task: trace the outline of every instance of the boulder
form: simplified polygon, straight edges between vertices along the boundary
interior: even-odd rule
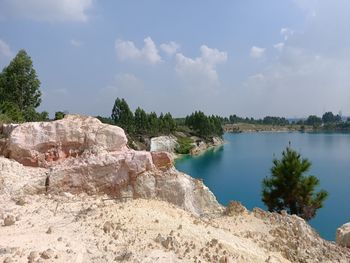
[[[152,152],[157,152],[161,151],[170,152],[175,152],[175,148],[179,145],[175,137],[173,136],[158,136],[160,137],[155,137],[151,139],[150,150]]]
[[[2,185],[6,186],[8,192],[17,193],[40,192],[47,191],[51,194],[68,193],[108,194],[113,197],[122,199],[129,198],[155,198],[166,201],[179,206],[197,215],[221,211],[222,209],[209,189],[200,181],[177,171],[174,167],[171,152],[154,152],[130,150],[127,146],[127,139],[123,130],[115,126],[103,124],[95,118],[75,115],[67,115],[64,119],[51,122],[34,122],[21,124],[14,128],[7,138],[7,149],[9,157],[24,165],[0,157],[0,168],[4,171],[0,175],[0,193],[5,189]],[[44,166],[39,168],[25,166]],[[16,187],[11,187],[15,181]]]
[[[347,223],[341,226],[341,227],[337,229],[336,234],[336,242],[338,245],[350,248],[350,223]]]
[[[49,163],[72,156],[75,157],[80,155],[92,147],[96,147],[108,151],[120,151],[126,148],[127,140],[125,133],[121,128],[114,126],[101,123],[98,119],[92,117],[76,115],[66,115],[64,119],[50,122],[30,122],[21,124],[13,128],[8,137],[7,145],[5,150],[9,158],[14,159],[25,165],[32,166],[47,166]]]
[[[168,152],[152,152],[152,158],[154,165],[158,168],[162,170],[166,170],[171,167],[173,166],[173,155]]]

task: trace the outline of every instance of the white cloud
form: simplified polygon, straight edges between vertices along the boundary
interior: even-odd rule
[[[91,8],[93,4],[93,0],[2,0],[0,3],[0,15],[7,17],[9,16],[30,19],[38,21],[51,21],[49,22],[58,21],[62,22],[65,21],[73,21],[84,22],[88,20],[87,10]]]
[[[71,45],[75,47],[80,47],[84,44],[80,41],[75,39],[71,39],[70,42]]]
[[[250,51],[250,56],[253,58],[261,58],[265,53],[265,48],[257,47],[258,46],[253,46]]]
[[[158,52],[158,50],[155,44],[151,38],[149,37],[148,37],[144,39],[144,47],[141,49],[137,48],[133,42],[131,41],[125,41],[118,39],[115,44],[115,46],[118,58],[122,61],[131,60],[141,62],[146,62],[152,64],[156,64],[161,62],[162,60]]]
[[[278,43],[274,45],[272,46],[279,51],[282,51],[285,45],[283,42],[279,42],[281,43]]]
[[[0,59],[5,58],[9,58],[13,56],[13,52],[11,51],[10,47],[6,42],[1,39],[0,40]]]
[[[180,48],[180,45],[175,42],[171,41],[168,43],[164,43],[160,45],[160,47],[167,55],[171,56],[177,52]]]
[[[218,75],[216,69],[216,65],[221,63],[225,63],[228,58],[227,52],[223,52],[216,49],[209,48],[205,45],[200,46],[201,56],[193,59],[185,56],[183,54],[179,53],[176,54],[176,72],[186,81],[188,85],[194,88],[212,87],[219,85],[219,80]]]
[[[294,35],[294,30],[293,30],[289,28],[281,28],[280,33],[283,37],[285,41],[289,39],[290,37]]]

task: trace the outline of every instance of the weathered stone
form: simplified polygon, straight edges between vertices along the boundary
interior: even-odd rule
[[[337,229],[336,234],[336,243],[339,245],[350,248],[350,223],[347,223],[341,226],[341,227]]]
[[[103,229],[104,233],[110,233],[113,229],[113,225],[110,221],[106,221],[103,226]]]
[[[44,166],[53,161],[66,158],[71,156],[75,157],[94,147],[108,151],[120,151],[126,147],[127,139],[122,129],[116,126],[104,124],[97,119],[92,117],[75,115],[66,115],[65,119],[49,122],[32,122],[21,124],[14,128],[8,136],[7,151],[9,157],[18,161],[23,164],[31,166]]]
[[[150,151],[153,152],[161,152],[163,151],[168,152],[170,153],[175,152],[175,148],[179,145],[175,137],[171,136],[158,136],[160,137],[155,137],[151,139]]]
[[[157,168],[162,170],[166,170],[173,166],[173,158],[171,154],[167,152],[152,152],[152,159],[154,164]]]
[[[39,257],[39,253],[36,251],[31,251],[27,258],[28,260],[28,262],[33,262]]]
[[[10,226],[14,224],[15,224],[16,221],[14,216],[12,215],[7,215],[9,216],[5,217],[4,222],[4,226]]]
[[[42,252],[40,256],[41,256],[41,258],[45,259],[49,259],[54,257],[54,252],[53,250],[49,248],[49,249],[46,250]]]
[[[235,216],[243,214],[248,212],[248,210],[238,201],[231,201],[226,208],[224,212],[224,215],[233,216]]]

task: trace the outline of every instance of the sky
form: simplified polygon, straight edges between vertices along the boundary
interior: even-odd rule
[[[137,0],[0,0],[0,68],[5,67],[20,49],[25,49],[31,57],[41,83],[42,101],[39,110],[47,110],[51,116],[57,111],[94,115],[109,116],[116,97],[125,98],[132,110],[139,106],[147,111],[170,112],[178,118],[200,109],[208,114],[231,115],[260,118],[268,115],[295,118],[315,114],[321,116],[326,110],[350,116],[350,0],[224,0],[220,1],[198,0],[189,1]]]

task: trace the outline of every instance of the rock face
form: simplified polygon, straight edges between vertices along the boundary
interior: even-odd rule
[[[339,245],[350,248],[350,223],[347,223],[341,226],[341,227],[337,229],[336,234],[336,243]]]
[[[155,137],[151,139],[150,151],[153,152],[165,151],[166,152],[175,152],[175,148],[178,147],[178,143],[175,137],[171,136],[158,136],[160,137]]]
[[[47,189],[50,193],[68,192],[75,193],[85,192],[91,194],[105,193],[116,198],[126,199],[131,198],[159,198],[179,206],[197,215],[209,212],[217,212],[222,210],[215,197],[203,183],[177,171],[173,166],[173,159],[170,153],[164,152],[135,151],[128,148],[126,135],[121,128],[105,124],[94,118],[75,115],[68,115],[62,120],[50,122],[38,122],[26,123],[16,126],[7,136],[7,141],[4,151],[8,157],[28,166],[38,166],[46,168],[44,174],[42,168],[38,168],[36,177],[29,176],[20,182],[15,175],[13,179],[22,191],[41,192],[45,191],[45,181],[49,182]],[[0,158],[0,165],[7,171],[13,169],[17,171],[23,170],[23,166],[6,161]],[[2,184],[18,193],[19,189],[9,187],[10,176],[5,176]]]
[[[127,139],[123,130],[119,127],[100,123],[98,119],[91,117],[85,117],[77,115],[67,115],[64,119],[50,122],[31,122],[22,124],[15,127],[4,127],[3,130],[10,131],[3,134],[8,137],[6,148],[2,150],[4,155],[25,165],[34,166],[47,166],[52,162],[72,156],[79,156],[85,151],[93,147],[97,147],[107,151],[121,151],[126,147]]]
[[[222,139],[219,137],[213,137],[211,142],[206,142],[201,139],[201,138],[194,136],[190,138],[194,141],[193,146],[193,147],[191,150],[191,155],[198,155],[204,152],[210,148],[217,147],[223,145],[224,143],[223,139]]]

